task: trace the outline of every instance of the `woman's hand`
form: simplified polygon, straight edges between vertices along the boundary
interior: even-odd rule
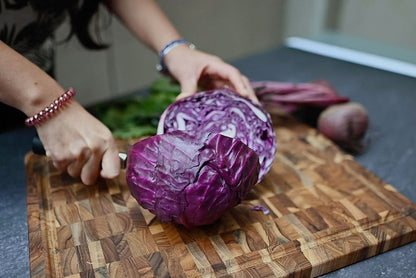
[[[120,173],[120,162],[118,156],[118,150],[114,139],[110,131],[99,121],[91,115],[75,100],[71,100],[63,106],[48,119],[36,126],[39,135],[47,154],[52,160],[57,169],[68,172],[73,177],[81,177],[82,182],[89,185],[94,183],[100,173],[103,178],[114,178]],[[34,115],[43,109],[64,92],[63,88],[47,74],[24,57],[0,41],[0,101],[1,101],[20,110],[28,116]]]
[[[249,80],[234,67],[226,63],[216,56],[212,55],[196,50],[192,50],[185,44],[177,46],[164,56],[164,61],[171,74],[181,85],[182,91],[178,98],[182,98],[197,92],[199,86],[206,90],[228,86],[236,91],[240,94],[258,103],[257,98],[250,84]],[[179,33],[162,10],[156,1],[138,0],[109,0],[109,7],[133,34],[158,54],[168,43],[181,37]]]
[[[257,103],[258,100],[253,90],[247,77],[241,74],[240,71],[231,65],[226,63],[218,57],[201,51],[190,49],[187,45],[183,44],[174,48],[164,57],[164,61],[169,70],[170,74],[180,83],[182,89],[181,93],[178,97],[178,99],[197,93],[198,87],[205,89],[205,90],[224,87],[228,86],[236,91],[243,96],[248,98]]]
[[[73,100],[63,107],[52,117],[38,126],[37,131],[46,151],[46,155],[52,159],[54,165],[58,170],[67,172],[73,177],[80,177],[83,183],[87,185],[91,185],[95,183],[98,176],[110,179],[118,176],[120,171],[120,162],[118,156],[118,150],[114,139],[110,130],[99,121],[87,112],[81,105]]]

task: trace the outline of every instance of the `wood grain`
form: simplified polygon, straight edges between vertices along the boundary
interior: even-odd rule
[[[176,225],[161,222],[154,215],[140,207],[130,194],[125,181],[125,172],[116,180],[99,180],[95,186],[85,186],[78,180],[55,170],[47,158],[29,152],[26,157],[28,226],[29,232],[30,267],[31,277],[223,277],[236,276],[265,277],[315,277],[416,240],[416,206],[388,184],[366,169],[313,129],[290,118],[274,118],[278,142],[278,152],[272,169],[243,203],[228,212],[216,224],[189,229]],[[251,208],[256,205],[262,205],[270,210],[268,216]],[[135,141],[120,141],[120,149],[125,150]]]

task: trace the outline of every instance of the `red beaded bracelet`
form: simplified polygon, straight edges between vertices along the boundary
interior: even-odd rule
[[[76,93],[74,89],[70,88],[66,91],[59,97],[55,100],[48,106],[33,116],[29,117],[25,121],[26,126],[31,127],[37,125],[43,121],[51,117],[57,111],[66,103],[72,98],[74,97]]]

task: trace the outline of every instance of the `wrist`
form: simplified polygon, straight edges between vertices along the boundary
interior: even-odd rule
[[[64,106],[68,104],[76,94],[75,90],[72,88],[70,88],[67,90],[58,97],[56,98],[37,112],[28,117],[25,121],[26,126],[30,127],[39,125],[57,114],[63,107]]]
[[[159,53],[159,64],[155,66],[157,70],[161,73],[168,74],[169,70],[165,63],[165,57],[172,51],[177,48],[183,47],[185,46],[190,49],[195,49],[196,47],[193,43],[189,42],[184,39],[180,39],[174,40],[168,43]]]
[[[23,87],[18,90],[21,92],[18,105],[15,106],[28,116],[32,116],[37,113],[48,105],[64,93],[65,89],[55,82],[45,82],[41,81],[34,81],[30,82]]]

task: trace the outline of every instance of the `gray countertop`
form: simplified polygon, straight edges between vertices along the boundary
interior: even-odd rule
[[[416,204],[416,79],[388,72],[283,47],[232,62],[253,81],[267,80],[301,82],[305,82],[322,79],[330,82],[340,94],[364,105],[369,112],[371,124],[368,134],[370,145],[364,153],[355,156],[356,160],[390,184]],[[0,134],[0,277],[29,277],[29,269],[26,202],[26,186],[24,166],[24,155],[31,150],[31,142],[35,132],[32,128],[14,130]],[[327,277],[416,277],[416,241],[404,246],[325,275]]]

